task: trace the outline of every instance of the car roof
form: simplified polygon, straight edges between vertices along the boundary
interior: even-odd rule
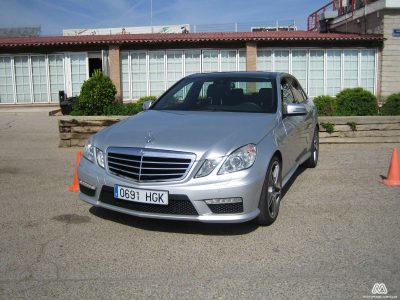
[[[281,77],[289,74],[279,72],[275,72],[253,71],[234,71],[232,72],[217,72],[203,73],[199,73],[193,74],[188,76],[188,78],[195,78],[220,77],[252,77],[256,78],[263,77],[272,78]]]

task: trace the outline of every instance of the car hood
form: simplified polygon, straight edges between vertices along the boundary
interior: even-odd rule
[[[203,158],[224,156],[244,145],[251,143],[256,144],[273,129],[276,123],[276,114],[253,113],[186,111],[163,111],[149,110],[128,118],[96,134],[94,144],[101,149],[105,149],[109,147],[134,147],[180,151],[195,153],[198,161]]]

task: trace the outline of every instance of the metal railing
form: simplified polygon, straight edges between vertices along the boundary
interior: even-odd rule
[[[197,33],[204,32],[240,32],[263,31],[288,31],[297,30],[295,20],[279,20],[275,21],[265,21],[243,22],[228,23],[214,24],[189,24],[189,32]]]
[[[192,33],[215,32],[241,32],[264,31],[293,31],[298,30],[294,20],[278,20],[276,21],[263,21],[241,22],[224,23],[204,24],[186,24],[164,25],[159,25],[132,27],[110,28],[63,29],[63,35],[70,36],[81,35],[128,34],[153,33]]]
[[[318,29],[319,22],[322,14],[328,11],[332,11],[337,12],[337,15],[340,16],[352,13],[357,10],[368,5],[373,2],[380,1],[378,0],[333,0],[327,4],[309,15],[307,21],[307,31],[313,31]]]

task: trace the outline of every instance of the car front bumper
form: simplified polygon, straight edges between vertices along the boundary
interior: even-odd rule
[[[122,178],[111,175],[105,170],[83,158],[78,169],[78,175],[79,181],[91,185],[96,189],[91,196],[80,191],[80,199],[96,207],[100,207],[127,214],[140,217],[161,219],[195,221],[213,223],[237,223],[249,221],[257,217],[260,212],[258,206],[265,173],[254,166],[250,169],[230,174],[209,176],[203,178],[193,179],[190,173],[185,181],[179,182],[164,182],[142,183],[126,180]],[[189,200],[197,212],[197,215],[192,215],[172,213],[161,213],[137,210],[110,204],[102,200],[104,189],[112,189],[116,184],[129,187],[143,189],[168,191],[170,195],[182,196]],[[209,199],[218,199],[221,198],[242,198],[243,202],[243,211],[239,213],[213,213],[205,201]],[[154,204],[144,204],[147,205],[156,205]]]

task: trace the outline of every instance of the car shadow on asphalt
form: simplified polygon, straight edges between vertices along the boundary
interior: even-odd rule
[[[163,220],[155,219],[149,219],[132,216],[98,207],[90,207],[89,212],[95,216],[107,220],[129,226],[139,228],[144,230],[162,232],[203,235],[222,235],[227,236],[242,235],[247,234],[257,229],[259,226],[254,223],[250,222],[235,224],[217,224],[186,221]]]
[[[292,176],[286,184],[282,190],[281,197],[281,201],[284,200],[284,197],[290,188],[296,180],[298,176],[300,176],[306,169],[307,171],[307,167],[300,165]]]

